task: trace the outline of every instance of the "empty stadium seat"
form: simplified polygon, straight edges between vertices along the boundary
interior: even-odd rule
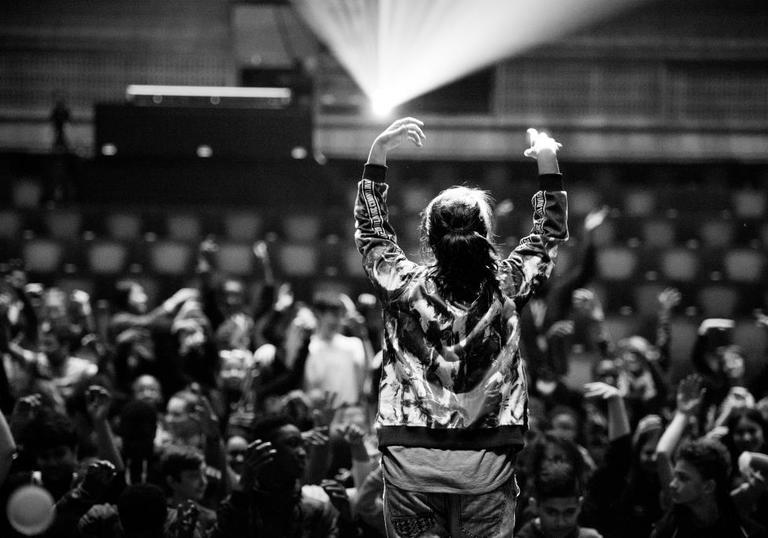
[[[629,315],[613,314],[615,315],[606,315],[605,324],[612,341],[616,342],[621,339],[635,334],[637,326],[637,320],[635,316]]]
[[[636,252],[632,249],[625,247],[609,247],[600,250],[597,255],[597,264],[599,273],[602,278],[608,280],[623,280],[632,278],[637,267],[638,263]]]
[[[625,194],[624,201],[624,210],[628,216],[648,216],[652,215],[656,207],[656,194],[649,190],[645,189],[641,190],[631,191]]]
[[[742,319],[737,321],[734,327],[733,338],[733,342],[741,347],[748,359],[747,370],[747,375],[749,375],[751,370],[755,372],[763,368],[763,360],[765,356],[765,351],[768,346],[768,334],[764,328],[757,325],[753,318]]]
[[[643,246],[665,248],[674,246],[676,238],[676,234],[674,222],[669,219],[656,219],[643,222],[642,228]]]
[[[111,238],[119,240],[128,241],[138,239],[142,232],[142,224],[141,217],[135,213],[115,213],[107,216],[106,221],[106,229]]]
[[[80,236],[82,219],[82,215],[79,211],[63,209],[65,210],[54,210],[46,212],[43,216],[48,233],[53,237],[60,239],[74,239]]]
[[[764,254],[760,251],[752,249],[733,249],[726,251],[724,259],[724,266],[726,275],[728,279],[735,282],[750,283],[754,283],[763,282],[763,276],[765,265],[765,259]]]
[[[36,273],[51,273],[59,270],[62,261],[63,247],[60,242],[47,239],[32,239],[25,244],[23,248],[23,257],[26,269],[31,272]]]
[[[634,288],[634,297],[636,309],[639,315],[648,315],[656,313],[658,310],[658,295],[664,290],[666,286],[661,284],[653,283],[636,285]]]
[[[344,250],[344,266],[346,274],[351,277],[365,277],[365,273],[362,264],[362,258],[356,247],[350,246]]]
[[[11,190],[11,196],[14,207],[23,208],[33,208],[39,206],[43,195],[43,188],[40,181],[28,177],[23,179],[19,179],[13,182]]]
[[[244,242],[253,241],[262,234],[262,220],[260,216],[252,212],[236,212],[234,213],[227,213],[224,217],[224,228],[226,236],[231,240]]]
[[[599,194],[595,191],[591,189],[583,187],[576,187],[569,189],[568,195],[569,213],[580,217],[585,215],[591,211],[600,207],[602,204]]]
[[[691,281],[697,277],[699,266],[699,258],[697,254],[689,249],[679,248],[673,248],[664,251],[661,255],[660,266],[662,276],[668,280],[677,281]]]
[[[189,214],[176,214],[172,215],[168,215],[166,219],[166,229],[168,238],[173,240],[184,241],[199,241],[201,234],[201,225],[197,216]]]
[[[278,250],[278,258],[280,267],[285,275],[290,276],[312,276],[317,274],[318,268],[318,257],[314,246],[301,244],[285,244]]]
[[[320,231],[320,220],[318,216],[314,215],[298,215],[294,214],[283,217],[283,229],[285,233],[285,237],[290,241],[297,242],[307,242],[316,240]]]
[[[250,243],[221,243],[217,252],[217,266],[222,272],[237,275],[248,275],[253,271],[254,257],[253,251]]]
[[[703,247],[708,248],[723,248],[731,245],[734,237],[733,222],[729,220],[725,220],[720,218],[716,218],[702,223],[699,232]]]
[[[94,282],[91,279],[75,276],[65,277],[58,278],[55,285],[63,291],[68,294],[76,290],[84,291],[93,297],[95,286]]]
[[[706,318],[715,317],[730,318],[734,317],[738,302],[738,292],[732,287],[717,285],[709,285],[701,288],[697,295],[697,301],[701,310],[702,316]]]
[[[149,258],[153,270],[159,274],[166,275],[180,275],[187,274],[191,269],[192,250],[188,244],[172,241],[159,241],[149,246]]]
[[[617,233],[617,228],[621,227],[621,223],[610,219],[604,222],[592,232],[593,242],[597,247],[603,247],[612,245],[616,241]]]
[[[22,223],[22,217],[18,212],[11,209],[6,210],[0,210],[0,237],[3,238],[15,239],[21,231]]]
[[[87,254],[89,269],[96,274],[118,274],[124,271],[127,259],[127,250],[124,244],[119,242],[107,241],[100,241],[91,244]]]
[[[754,189],[743,189],[737,191],[732,194],[732,205],[734,213],[737,218],[765,218],[766,204],[765,192]]]

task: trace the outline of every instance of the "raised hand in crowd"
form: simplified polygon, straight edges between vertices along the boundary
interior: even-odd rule
[[[9,424],[14,437],[18,438],[23,429],[34,420],[42,406],[42,397],[38,394],[32,394],[18,399],[15,404],[11,414]]]
[[[273,447],[271,442],[262,442],[259,438],[248,445],[245,455],[245,459],[243,469],[237,489],[245,492],[250,491],[259,487],[258,479],[261,471],[273,462],[275,458],[276,451]]]
[[[219,248],[213,237],[208,237],[202,241],[198,247],[198,259],[197,272],[210,272],[215,267],[216,259],[216,255],[218,252]]]
[[[702,404],[705,391],[702,385],[702,377],[697,374],[690,374],[679,382],[676,397],[676,411],[671,421],[667,426],[658,442],[656,450],[657,462],[657,469],[664,494],[669,495],[669,485],[672,479],[672,463],[673,455],[689,424],[696,416]]]
[[[264,275],[264,282],[273,286],[275,279],[270,256],[268,246],[266,241],[260,240],[253,243],[252,251],[255,257],[261,264]]]
[[[348,495],[345,487],[339,481],[328,479],[323,479],[319,484],[328,496],[332,505],[339,512],[340,522],[344,522],[348,524],[352,523],[352,512]]]
[[[581,288],[574,290],[572,297],[573,308],[576,313],[584,313],[590,319],[597,322],[602,322],[605,318],[605,314],[599,299],[592,290],[585,288]]]
[[[696,374],[691,374],[679,382],[676,398],[676,411],[687,416],[693,416],[698,411],[703,399],[705,389],[702,386],[702,377]]]
[[[628,415],[623,398],[618,388],[603,382],[597,381],[585,384],[585,398],[590,399],[598,399],[607,402],[608,406],[608,430],[609,440],[613,441],[621,437],[631,433]]]
[[[111,401],[111,396],[108,390],[101,386],[95,385],[90,385],[86,392],[86,410],[93,424],[96,424],[107,420],[109,410]]]
[[[94,428],[96,436],[97,449],[101,458],[110,462],[119,470],[124,470],[124,463],[113,434],[108,419],[112,399],[109,391],[104,387],[97,385],[90,385],[86,391],[86,410]]]
[[[673,308],[680,304],[683,295],[675,288],[666,288],[661,291],[657,298],[659,305],[660,312],[667,313],[671,312]]]
[[[104,460],[97,460],[90,463],[85,469],[80,478],[78,475],[78,481],[75,489],[78,491],[78,495],[96,502],[102,501],[117,473],[117,469],[111,462]]]
[[[584,220],[584,228],[585,232],[590,233],[596,229],[604,223],[606,218],[610,212],[610,207],[604,206],[600,208],[591,210],[586,216]]]
[[[181,305],[189,300],[197,299],[199,296],[199,291],[194,288],[181,288],[175,292],[172,296],[164,301],[163,308],[166,312],[171,313],[177,310]]]

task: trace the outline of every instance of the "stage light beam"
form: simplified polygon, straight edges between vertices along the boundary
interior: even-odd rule
[[[483,68],[545,43],[550,42],[646,0],[538,0],[534,4],[528,0],[292,0],[297,11],[321,41],[325,43],[372,102],[372,109],[380,113]]]

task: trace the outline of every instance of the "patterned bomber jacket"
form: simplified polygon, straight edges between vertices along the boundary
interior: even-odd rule
[[[522,446],[527,423],[527,392],[525,367],[519,351],[520,326],[519,312],[536,288],[548,278],[553,268],[559,244],[568,239],[567,216],[567,199],[561,174],[539,175],[540,190],[533,197],[533,228],[509,256],[498,264],[498,290],[484,289],[472,304],[459,304],[440,296],[427,266],[410,261],[398,245],[395,233],[389,221],[385,166],[366,164],[355,202],[355,243],[363,258],[364,270],[376,289],[383,308],[384,346],[377,418],[377,428],[380,446],[395,445],[455,449],[473,449]]]

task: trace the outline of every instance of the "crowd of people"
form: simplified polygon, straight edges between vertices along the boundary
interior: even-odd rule
[[[158,305],[152,305],[139,282],[126,279],[115,282],[108,322],[97,319],[88,294],[29,282],[21,264],[11,263],[0,285],[0,480],[0,536],[36,535],[58,537],[379,537],[395,535],[385,525],[381,455],[374,417],[379,409],[379,385],[398,379],[398,372],[382,368],[383,328],[379,298],[367,293],[354,298],[332,289],[319,290],[310,298],[294,297],[289,282],[275,281],[266,244],[257,241],[252,251],[264,270],[260,296],[251,301],[244,282],[217,271],[215,242],[209,239],[200,244],[194,287],[182,288]],[[554,277],[534,290],[521,314],[520,332],[527,398],[519,452],[514,453],[515,537],[751,537],[768,535],[768,371],[745,377],[745,356],[732,340],[733,320],[702,319],[694,347],[687,356],[672,356],[670,320],[681,298],[677,289],[665,289],[659,296],[654,337],[633,336],[615,341],[607,328],[600,302],[589,286],[595,270],[595,248],[590,238],[609,213],[597,207],[573,233],[581,234],[580,260],[571,273]],[[580,387],[568,382],[573,356],[591,356],[591,381]],[[425,517],[413,517],[396,526],[397,537],[423,536]],[[688,364],[691,374],[680,380],[672,378],[671,364]],[[476,506],[489,521],[503,517],[499,511]],[[768,317],[761,314],[754,320],[768,330]]]

